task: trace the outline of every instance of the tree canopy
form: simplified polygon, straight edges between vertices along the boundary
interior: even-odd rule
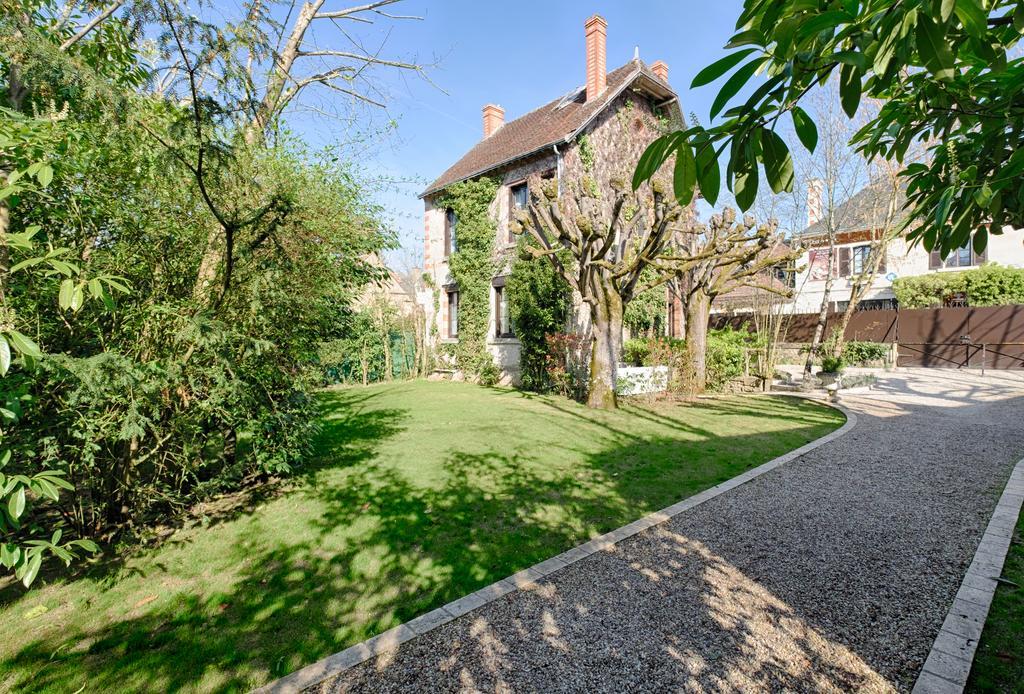
[[[707,85],[729,74],[712,105],[710,118],[723,117],[716,125],[678,130],[656,140],[639,161],[632,184],[637,187],[675,154],[674,192],[681,202],[690,201],[697,186],[713,205],[720,191],[720,163],[725,163],[725,182],[744,211],[753,204],[762,176],[774,192],[790,191],[793,184],[792,155],[778,131],[784,117],[789,117],[803,147],[814,151],[818,137],[814,116],[800,106],[808,93],[838,73],[842,108],[852,118],[864,96],[884,101],[882,106],[851,140],[867,158],[881,157],[901,163],[908,193],[904,227],[909,238],[946,254],[971,242],[978,251],[1006,226],[1024,226],[1024,147],[1024,62],[1018,49],[1024,27],[1024,4],[1016,0],[747,0],[726,48],[736,50],[702,70],[693,80],[692,87]],[[742,103],[735,97],[758,74],[765,78]],[[925,143],[925,156],[912,160],[907,155],[915,143]]]

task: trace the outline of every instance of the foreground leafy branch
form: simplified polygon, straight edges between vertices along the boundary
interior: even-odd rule
[[[838,73],[842,108],[851,118],[865,96],[885,101],[883,107],[853,136],[853,142],[867,158],[881,157],[905,166],[908,214],[902,232],[945,255],[970,243],[980,253],[991,234],[1001,234],[1005,226],[1024,226],[1024,88],[1024,60],[1016,50],[1024,33],[1024,5],[1017,0],[875,0],[828,2],[813,0],[746,0],[727,48],[737,50],[702,70],[691,86],[704,86],[728,74],[711,109],[712,120],[721,114],[724,120],[712,127],[697,126],[665,135],[653,143],[638,163],[633,183],[636,188],[676,154],[675,192],[681,201],[690,199],[697,184],[710,203],[718,199],[720,166],[724,162],[726,182],[743,211],[753,205],[762,171],[773,192],[792,190],[792,161],[787,145],[776,132],[783,117],[788,116],[803,146],[813,151],[818,141],[815,120],[799,105],[813,88]],[[765,78],[742,104],[733,100],[757,73]],[[918,162],[907,159],[915,143],[927,143],[927,156]]]

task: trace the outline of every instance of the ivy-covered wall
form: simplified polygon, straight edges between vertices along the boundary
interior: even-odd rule
[[[493,358],[487,348],[491,302],[491,280],[496,269],[495,248],[497,227],[490,210],[498,189],[498,183],[492,178],[483,177],[453,184],[437,199],[440,209],[453,209],[456,216],[456,251],[448,257],[449,274],[459,293],[457,341],[444,345],[445,351],[454,358],[455,366],[467,376],[493,378]]]
[[[514,324],[517,312],[525,311],[521,304],[516,308],[515,247],[508,234],[509,188],[535,174],[555,175],[561,158],[564,179],[577,178],[585,173],[590,187],[605,188],[614,175],[628,179],[637,159],[649,143],[668,128],[668,121],[645,96],[627,91],[597,117],[575,141],[545,151],[489,174],[486,178],[455,184],[425,200],[425,270],[440,291],[430,326],[440,353],[449,356],[467,377],[478,376],[495,362],[513,380],[520,379],[520,367],[537,371],[539,342],[520,333],[531,328],[516,326],[517,340],[494,338],[492,277],[507,274],[506,290]],[[458,341],[446,339],[447,306],[443,288],[456,283],[460,293]],[[655,301],[640,302],[629,314],[638,328],[659,322],[661,291]],[[444,257],[444,212],[449,206],[456,210],[458,251],[449,258]],[[568,328],[585,334],[589,328],[588,310],[570,296]]]

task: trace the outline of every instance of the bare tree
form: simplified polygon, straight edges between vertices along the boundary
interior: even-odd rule
[[[797,167],[808,181],[809,190],[817,188],[820,207],[817,211],[820,215],[820,223],[824,230],[827,268],[818,318],[804,369],[804,374],[810,374],[815,356],[823,339],[837,267],[836,241],[838,232],[846,220],[846,213],[842,207],[867,180],[864,160],[848,143],[857,129],[857,123],[849,119],[839,108],[838,84],[833,80],[809,97],[809,102],[815,112],[818,131],[818,143],[814,153],[798,161]],[[813,263],[808,272],[814,272]]]
[[[871,170],[870,199],[865,217],[872,234],[868,254],[860,271],[853,274],[849,301],[835,329],[836,338],[833,344],[833,356],[839,358],[843,351],[845,331],[857,306],[874,283],[884,262],[891,242],[904,231],[903,225],[905,196],[903,190],[903,184],[899,174],[901,168],[896,162],[882,161],[873,163]]]
[[[421,19],[416,16],[393,14],[385,9],[402,0],[382,0],[336,9],[327,8],[325,0],[287,3],[284,22],[271,16],[271,3],[255,0],[246,3],[244,16],[236,23],[212,25],[188,15],[165,0],[158,0],[161,22],[168,35],[167,63],[155,78],[154,88],[168,97],[182,90],[182,100],[192,107],[196,150],[188,158],[175,154],[181,161],[191,160],[189,167],[202,189],[203,167],[217,150],[261,146],[290,105],[294,105],[305,91],[320,86],[356,105],[386,106],[387,97],[374,77],[374,68],[394,69],[424,75],[424,67],[412,61],[384,55],[389,31],[379,43],[371,46],[352,29],[381,21],[392,22]],[[230,203],[204,199],[217,221],[210,229],[194,284],[194,295],[200,306],[219,303],[230,288],[237,230],[241,224],[261,221],[274,204],[273,191],[267,191],[267,202],[244,214],[228,215]],[[213,142],[213,133],[219,130],[202,125],[219,117],[231,124],[228,142]],[[314,31],[314,26],[325,26],[326,31]]]

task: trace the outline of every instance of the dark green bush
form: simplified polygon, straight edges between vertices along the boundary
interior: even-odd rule
[[[821,370],[825,373],[839,373],[842,369],[844,365],[842,357],[826,356],[821,358]]]
[[[992,306],[1024,303],[1024,269],[1003,267],[993,263],[975,269],[958,272],[943,272],[896,279],[893,284],[893,290],[902,308],[923,308],[943,306],[952,295],[962,293],[970,306]]]
[[[626,341],[623,346],[623,362],[631,366],[641,366],[646,365],[651,353],[651,343],[657,340],[638,338],[633,338]]]
[[[845,363],[852,364],[860,364],[885,360],[889,352],[889,346],[884,343],[865,341],[850,341],[845,343],[843,348],[842,359]]]

